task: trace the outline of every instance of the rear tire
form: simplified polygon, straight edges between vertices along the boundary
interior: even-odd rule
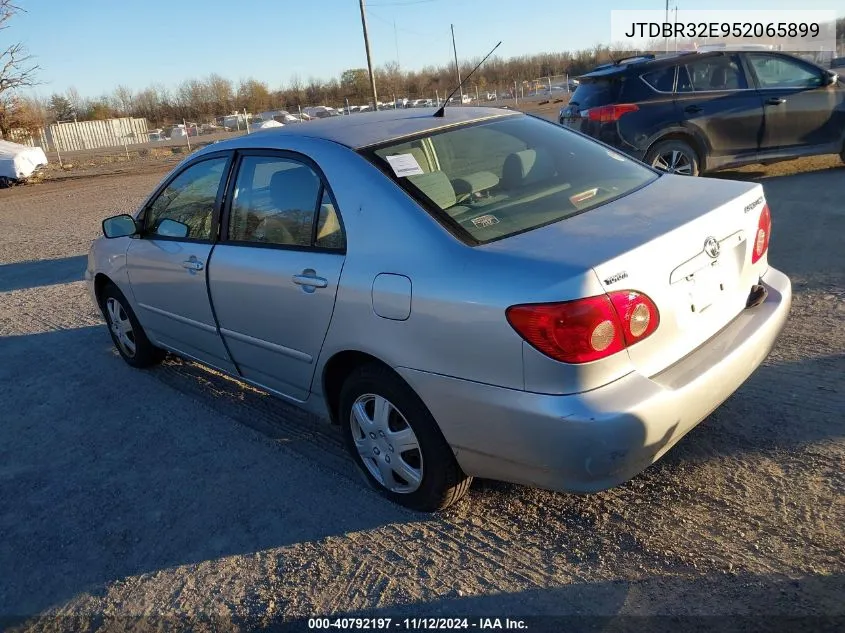
[[[113,342],[117,350],[126,363],[135,368],[145,368],[153,366],[162,362],[166,355],[165,351],[156,347],[150,342],[128,302],[123,294],[114,284],[110,283],[104,287],[100,300],[102,313],[106,321]]]
[[[681,175],[696,176],[700,175],[700,162],[697,153],[687,142],[679,140],[668,140],[656,143],[647,153],[644,162],[663,172]]]
[[[442,510],[455,503],[466,494],[472,481],[460,468],[450,447],[442,435],[433,417],[417,394],[395,373],[383,365],[372,363],[356,368],[343,384],[340,395],[339,416],[346,445],[356,465],[370,484],[384,496],[396,503],[415,510],[428,512]]]

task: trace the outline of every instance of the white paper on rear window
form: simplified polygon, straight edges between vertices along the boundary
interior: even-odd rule
[[[404,177],[414,175],[419,175],[424,173],[413,154],[399,154],[397,155],[387,156],[386,158],[397,177]]]

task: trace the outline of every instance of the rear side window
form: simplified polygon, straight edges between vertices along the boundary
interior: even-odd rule
[[[671,67],[662,68],[642,75],[641,77],[644,82],[655,91],[669,93],[674,91],[675,76],[676,66],[669,66]]]
[[[578,87],[572,95],[570,103],[577,105],[582,109],[586,109],[594,107],[606,105],[616,102],[619,96],[622,81],[617,78],[596,80],[584,78],[581,82]]]
[[[311,246],[312,228],[321,186],[320,178],[306,165],[287,158],[259,156],[247,156],[242,160],[236,183],[230,218],[229,237],[232,241],[264,243],[278,245]]]
[[[679,76],[678,85],[678,92],[689,92],[724,91],[748,88],[748,83],[737,56],[733,55],[729,56],[720,55],[693,61],[685,66],[686,72],[683,77]]]

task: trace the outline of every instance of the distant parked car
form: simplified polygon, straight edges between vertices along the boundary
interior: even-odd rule
[[[839,153],[845,161],[845,84],[834,72],[788,54],[760,49],[738,50],[724,49],[711,52],[695,52],[657,57],[650,54],[603,65],[584,75],[567,105],[560,110],[559,122],[596,138],[663,171],[692,176],[720,168],[755,163],[765,164],[802,156]]]
[[[154,366],[170,349],[338,423],[352,459],[372,485],[393,501],[421,510],[440,510],[462,497],[475,476],[580,493],[601,491],[627,481],[659,458],[729,397],[765,359],[789,316],[791,281],[767,261],[772,219],[761,183],[684,178],[662,173],[549,121],[509,110],[453,106],[440,118],[402,109],[325,120],[225,140],[196,151],[166,177],[134,214],[108,218],[89,253],[85,279],[120,355],[132,367]],[[154,380],[139,386],[127,377],[122,396],[156,399]]]
[[[830,63],[830,69],[835,71],[839,74],[845,76],[845,57],[840,57],[836,58],[833,58]]]

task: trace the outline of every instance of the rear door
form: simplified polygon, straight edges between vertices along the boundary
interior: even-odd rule
[[[793,57],[771,53],[747,53],[746,58],[758,84],[763,100],[765,116],[765,123],[761,149],[767,151],[805,148],[809,150],[833,144],[832,151],[836,151],[842,138],[845,125],[845,110],[842,105],[845,100],[845,89],[838,85],[823,86],[824,74],[822,70]]]
[[[301,401],[307,398],[316,363],[332,316],[338,284],[345,257],[345,238],[338,210],[324,177],[315,164],[301,154],[267,151],[240,152],[224,215],[223,239],[215,249],[209,276],[210,293],[222,335],[242,376],[290,398]]]
[[[763,129],[763,109],[761,97],[748,79],[737,55],[718,54],[701,57],[689,55],[689,61],[679,66],[676,94],[676,105],[683,125],[708,144],[709,153],[717,162],[729,162],[732,157],[753,157],[757,153]]]
[[[142,324],[155,340],[185,355],[230,372],[234,370],[217,330],[206,286],[209,258],[217,235],[221,197],[231,158],[229,151],[206,156],[188,165],[178,173],[152,198],[143,211],[144,228],[139,238],[132,240],[127,253],[127,267],[130,284]]]

